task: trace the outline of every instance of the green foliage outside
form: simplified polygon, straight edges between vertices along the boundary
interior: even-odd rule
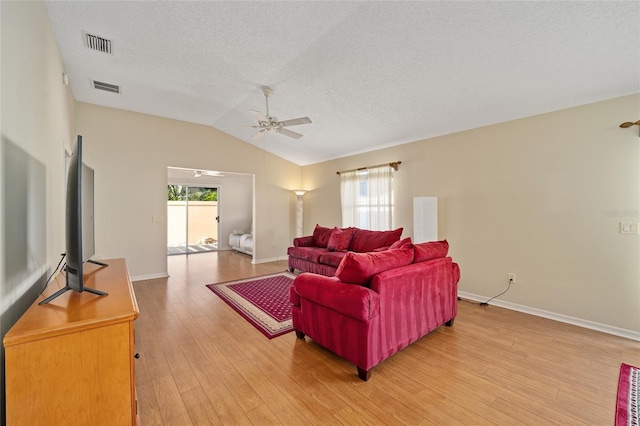
[[[188,193],[188,197],[189,201],[217,201],[217,190],[209,188],[193,188],[193,191],[189,190]],[[187,191],[188,187],[180,185],[168,185],[168,201],[185,201],[187,195]]]

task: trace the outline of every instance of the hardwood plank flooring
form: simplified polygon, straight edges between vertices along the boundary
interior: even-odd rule
[[[292,333],[269,340],[251,326],[204,285],[282,271],[287,267],[286,261],[252,265],[250,257],[231,251],[168,257],[170,278],[133,282],[141,313],[136,323],[136,349],[142,357],[136,363],[138,405],[143,425],[301,425],[305,424],[372,425],[612,425],[614,419],[618,374],[621,361],[640,366],[640,343],[593,331],[492,306],[484,307],[461,301],[454,327],[441,327],[375,367],[369,382],[358,380],[355,366],[334,355],[309,339],[300,340]]]

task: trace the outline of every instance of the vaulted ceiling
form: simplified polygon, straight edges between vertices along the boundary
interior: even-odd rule
[[[594,1],[357,2],[353,1],[324,2],[306,1],[285,2],[79,1],[52,1],[45,4],[74,96],[78,101],[161,116],[212,126],[302,166],[353,154],[640,92],[640,2]],[[309,116],[313,123],[288,128],[305,135],[297,140],[272,131],[254,141],[256,119],[250,110],[266,113],[262,85],[275,89],[269,100],[270,114],[281,120]],[[111,41],[111,54],[90,50],[83,39],[85,32]],[[94,89],[93,80],[120,86],[120,94]]]

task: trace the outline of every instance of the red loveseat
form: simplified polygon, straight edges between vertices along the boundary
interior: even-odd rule
[[[327,276],[333,276],[346,253],[350,251],[362,253],[388,249],[394,243],[400,240],[403,228],[387,231],[373,231],[353,227],[345,228],[327,228],[316,225],[313,235],[295,238],[293,242],[293,246],[288,248],[289,264],[289,269],[292,273],[295,268],[303,272],[310,272]]]
[[[307,335],[316,342],[343,358],[355,364],[360,378],[365,381],[370,378],[372,368],[387,358],[443,324],[452,326],[457,312],[457,284],[460,277],[459,266],[447,257],[448,245],[447,241],[413,244],[404,239],[388,250],[370,253],[347,253],[333,278],[305,272],[297,276],[290,289],[290,299],[292,303],[292,321],[297,337],[303,339]]]

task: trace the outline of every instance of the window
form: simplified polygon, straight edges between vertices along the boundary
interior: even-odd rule
[[[369,168],[361,170],[341,172],[341,189],[342,223],[343,227],[353,226],[365,229],[378,230],[385,230],[392,229],[393,223],[393,168],[387,165],[379,167]]]

